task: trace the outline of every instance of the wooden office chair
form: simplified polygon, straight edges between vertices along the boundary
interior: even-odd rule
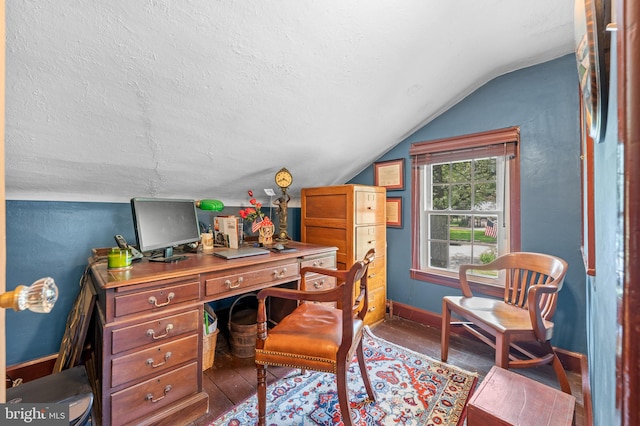
[[[334,270],[312,267],[301,268],[301,288],[305,288],[305,274],[318,273],[336,278],[336,288],[320,291],[307,291],[277,288],[262,289],[258,294],[258,328],[255,359],[257,371],[257,388],[259,425],[265,425],[266,403],[266,366],[271,365],[334,373],[336,375],[338,399],[344,424],[348,426],[352,425],[349,406],[347,383],[347,371],[355,350],[363,380],[370,400],[374,402],[375,396],[366,369],[362,344],[363,320],[368,308],[367,281],[367,271],[369,264],[375,257],[375,252],[372,248],[365,256],[364,260],[356,262],[349,270]],[[299,301],[297,308],[268,331],[265,303],[265,298],[269,296]],[[359,282],[359,291],[357,297],[354,285]]]
[[[562,259],[544,254],[520,252],[514,252],[499,257],[490,263],[482,265],[461,265],[459,270],[460,282],[463,296],[447,296],[443,298],[441,346],[441,360],[446,361],[448,357],[449,336],[452,312],[469,321],[462,324],[469,332],[496,349],[496,365],[506,369],[532,367],[551,363],[559,380],[562,391],[571,394],[570,386],[564,369],[550,342],[552,337],[554,324],[551,320],[556,308],[557,295],[562,287],[568,264]],[[474,271],[497,271],[504,277],[505,289],[503,300],[474,296],[469,288],[467,273]],[[542,351],[523,347],[524,342],[537,342]],[[512,347],[517,351],[509,351]]]

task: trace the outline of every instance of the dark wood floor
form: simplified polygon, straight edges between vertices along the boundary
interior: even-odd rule
[[[209,393],[210,412],[196,421],[189,426],[204,426],[256,392],[256,372],[253,358],[239,359],[230,354],[225,330],[220,331],[217,343],[214,366],[203,373],[204,389]],[[395,317],[373,328],[373,333],[377,336],[439,360],[440,356],[440,330]],[[451,339],[448,363],[470,371],[478,372],[481,381],[493,365],[494,359],[493,349],[478,341],[452,334]],[[550,365],[536,368],[523,369],[514,371],[558,389],[560,389],[555,375]],[[585,426],[580,374],[568,372],[569,379],[573,394],[576,398],[576,426]],[[268,371],[269,375],[269,383],[288,373],[289,369],[269,367]]]

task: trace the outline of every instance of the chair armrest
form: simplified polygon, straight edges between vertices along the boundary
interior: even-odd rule
[[[464,264],[460,265],[459,272],[459,277],[460,287],[464,296],[467,297],[473,297],[467,278],[467,270],[478,269],[478,266],[485,266],[483,265],[478,265]]]
[[[550,297],[559,291],[558,287],[551,285],[534,285],[529,288],[527,295],[527,308],[529,312],[531,323],[535,334],[539,341],[547,341],[547,329],[544,324],[542,312],[540,306],[540,301],[543,295],[547,294]]]

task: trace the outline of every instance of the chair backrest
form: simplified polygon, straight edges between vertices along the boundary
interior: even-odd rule
[[[564,260],[548,254],[524,252],[512,252],[499,257],[492,262],[482,265],[466,265],[460,269],[461,276],[468,270],[491,270],[499,271],[504,277],[504,302],[527,310],[527,303],[529,288],[534,285],[542,285],[555,287],[555,292],[545,293],[540,297],[539,306],[542,318],[550,320],[556,310],[557,294],[562,287],[568,265]]]
[[[354,322],[356,319],[363,320],[367,310],[367,275],[368,267],[375,256],[375,252],[372,248],[365,256],[363,260],[355,262],[347,272],[345,278],[341,283],[337,283],[337,289],[341,289],[340,299],[338,302],[338,309],[342,309],[342,341],[339,350],[345,357],[349,358],[352,354],[356,346]],[[359,283],[359,290],[357,298],[355,295],[355,283]]]

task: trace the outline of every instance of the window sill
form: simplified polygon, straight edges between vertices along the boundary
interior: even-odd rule
[[[410,269],[410,278],[421,281],[429,282],[430,283],[460,289],[459,280],[457,277],[450,277],[436,274],[428,273],[424,271],[415,269]],[[500,298],[504,296],[504,289],[498,286],[482,283],[475,281],[469,281],[470,288],[473,293],[479,293],[486,295]]]

